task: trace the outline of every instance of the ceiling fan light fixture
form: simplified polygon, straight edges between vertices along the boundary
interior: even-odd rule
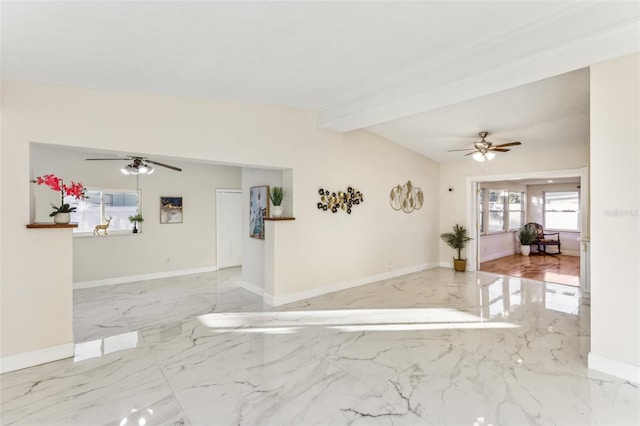
[[[479,162],[483,162],[485,160],[485,156],[480,152],[475,152],[472,156],[473,159]]]
[[[137,169],[139,174],[147,174],[149,171],[149,167],[144,164],[140,164]]]
[[[121,169],[121,172],[126,175],[136,174],[138,173],[137,168],[133,165],[127,165]]]
[[[150,166],[146,166],[148,170],[147,173],[147,174],[151,174],[154,173],[155,169],[154,167]]]
[[[493,152],[487,152],[485,155],[487,159],[488,160],[492,160],[495,156],[496,154]]]

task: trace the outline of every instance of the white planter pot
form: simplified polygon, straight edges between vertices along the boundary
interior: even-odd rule
[[[57,213],[54,217],[54,223],[59,224],[69,224],[70,222],[70,213]]]
[[[521,250],[521,254],[525,256],[527,256],[531,253],[530,252],[531,249],[529,245],[522,245],[520,246]]]
[[[271,212],[271,217],[274,218],[281,218],[283,214],[283,207],[281,206],[273,206]]]

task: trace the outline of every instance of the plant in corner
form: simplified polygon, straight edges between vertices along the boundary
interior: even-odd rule
[[[520,229],[517,236],[520,243],[521,249],[521,254],[527,257],[530,253],[531,248],[530,245],[534,243],[537,239],[537,232],[535,228],[531,226],[525,226]]]
[[[453,227],[453,232],[445,233],[441,234],[441,238],[452,248],[457,250],[458,255],[457,259],[454,257],[454,271],[464,272],[466,268],[466,259],[462,259],[461,255],[461,251],[466,247],[466,245],[472,238],[467,236],[467,230],[462,226],[455,224]]]
[[[144,220],[143,216],[141,214],[137,213],[136,215],[132,215],[128,217],[129,220],[134,226],[132,231],[133,233],[137,233],[138,232],[137,225],[138,223],[142,223]]]
[[[273,208],[271,214],[272,218],[278,218],[282,217],[283,208],[281,207],[283,201],[284,195],[284,191],[282,187],[274,187],[270,189],[269,197],[273,205]]]
[[[60,197],[61,201],[59,207],[51,203],[53,210],[49,216],[54,218],[54,222],[59,224],[70,223],[70,213],[76,211],[76,207],[71,207],[70,204],[64,202],[64,196],[72,196],[76,199],[83,199],[87,198],[85,194],[85,189],[82,183],[71,181],[71,185],[65,185],[63,179],[57,177],[53,174],[49,174],[37,177],[37,178],[31,182],[43,185],[49,186],[52,190],[60,192]]]

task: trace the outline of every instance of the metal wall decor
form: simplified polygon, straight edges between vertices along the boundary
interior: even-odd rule
[[[399,185],[393,188],[392,189],[389,196],[391,207],[397,211],[401,210],[406,213],[410,213],[414,210],[418,210],[422,207],[424,200],[424,196],[420,187],[414,187],[409,179],[405,185]]]
[[[352,208],[354,206],[364,202],[363,194],[351,187],[348,187],[346,191],[331,192],[331,191],[323,189],[319,189],[320,200],[317,204],[317,208],[326,211],[330,211],[335,214],[339,210],[346,211],[347,214],[351,214]]]

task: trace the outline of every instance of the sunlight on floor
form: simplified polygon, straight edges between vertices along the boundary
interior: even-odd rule
[[[321,327],[348,332],[363,331],[439,330],[449,329],[516,328],[515,324],[485,321],[481,317],[465,312],[452,309],[432,308],[419,309],[365,309],[265,312],[215,313],[199,316],[198,320],[204,325],[216,331],[243,333],[292,333],[306,327]]]

